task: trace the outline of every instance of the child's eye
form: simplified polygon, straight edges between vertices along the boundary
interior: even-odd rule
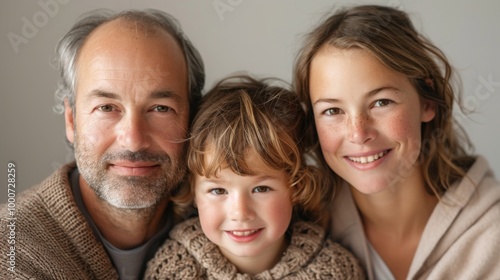
[[[254,192],[258,193],[261,192],[267,192],[271,190],[272,189],[266,186],[258,186],[254,188],[253,191]]]
[[[212,188],[214,189],[210,189],[209,192],[212,194],[216,195],[220,195],[227,194],[227,191],[225,189],[221,188]]]
[[[389,104],[393,102],[392,101],[387,99],[382,99],[375,101],[374,106],[375,107],[381,107],[389,105]]]
[[[341,114],[342,110],[338,108],[330,108],[326,110],[323,113],[323,114],[328,115],[336,115]]]

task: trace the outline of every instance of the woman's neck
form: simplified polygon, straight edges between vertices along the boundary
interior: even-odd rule
[[[364,231],[368,240],[392,272],[396,279],[405,279],[408,272],[419,242],[426,225],[438,201],[437,197],[427,192],[423,179],[420,172],[415,172],[414,176],[408,177],[405,181],[398,185],[389,187],[385,190],[379,193],[366,195],[358,192],[355,188],[351,187],[352,194],[360,213],[363,224]]]
[[[414,172],[413,176],[406,178],[407,179],[397,185],[391,186],[381,192],[374,194],[364,194],[351,187],[352,194],[363,221],[365,228],[376,229],[379,231],[386,231],[394,237],[403,237],[411,232],[423,230],[438,201],[436,196],[427,192],[421,172]]]

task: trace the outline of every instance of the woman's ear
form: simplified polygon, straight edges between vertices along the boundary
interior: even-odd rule
[[[421,122],[425,122],[423,123],[429,122],[434,119],[436,112],[436,106],[435,102],[430,100],[422,99],[422,105],[421,118]]]

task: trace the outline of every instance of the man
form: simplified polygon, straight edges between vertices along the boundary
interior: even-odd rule
[[[176,21],[167,14],[153,10],[140,11],[128,11],[113,15],[102,12],[95,12],[81,19],[60,41],[57,48],[60,61],[62,82],[57,94],[63,103],[67,138],[74,148],[76,162],[64,166],[39,185],[19,196],[16,203],[14,245],[7,242],[9,220],[6,216],[7,206],[1,205],[1,248],[14,247],[15,258],[2,253],[0,278],[43,279],[137,279],[141,277],[147,261],[154,255],[156,248],[166,239],[174,219],[169,202],[170,192],[178,185],[185,173],[185,145],[192,115],[200,98],[204,82],[204,67],[199,53],[182,33]]]

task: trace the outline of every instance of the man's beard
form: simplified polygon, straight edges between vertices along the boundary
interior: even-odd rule
[[[116,208],[129,209],[143,209],[153,207],[162,201],[165,197],[169,196],[171,192],[180,182],[184,176],[186,171],[185,156],[185,144],[180,154],[172,158],[166,153],[156,153],[145,151],[140,151],[134,152],[126,151],[114,153],[105,153],[99,160],[92,151],[92,147],[86,145],[83,140],[81,144],[75,134],[75,156],[78,168],[81,175],[98,197]],[[120,160],[132,162],[138,162],[145,161],[158,164],[160,168],[156,173],[146,176],[122,176],[110,173],[107,169],[110,161],[115,161]]]

